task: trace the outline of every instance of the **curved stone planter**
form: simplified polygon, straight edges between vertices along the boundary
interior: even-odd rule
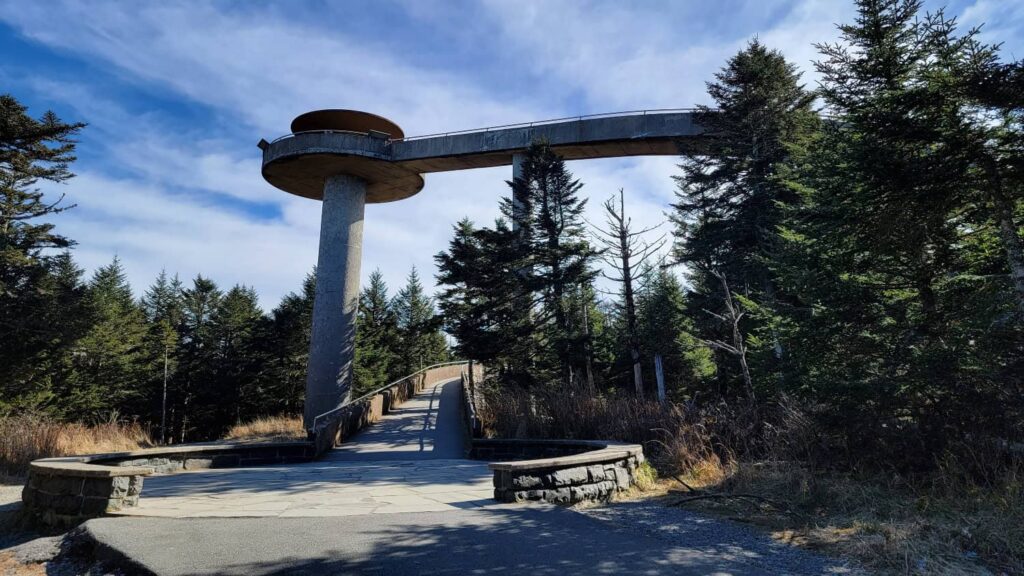
[[[641,445],[601,441],[575,440],[517,440],[474,440],[472,455],[476,458],[494,460],[525,458],[532,459],[490,463],[489,467],[494,471],[494,499],[504,502],[542,501],[560,504],[573,504],[586,501],[605,501],[634,484],[637,467],[645,460]]]
[[[126,452],[39,459],[31,463],[27,482],[21,496],[27,512],[45,524],[70,526],[82,521],[137,505],[144,477],[156,473],[173,473],[185,470],[232,467],[309,461],[315,457],[315,448],[312,442],[275,442],[271,443],[218,443],[181,445]]]

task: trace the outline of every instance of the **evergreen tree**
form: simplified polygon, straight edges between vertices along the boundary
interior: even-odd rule
[[[77,319],[55,322],[65,310],[56,307],[67,303],[68,292],[60,293],[69,278],[58,275],[69,270],[70,258],[56,263],[49,250],[69,248],[73,242],[55,232],[53,223],[43,220],[68,208],[60,205],[61,199],[46,198],[36,186],[40,181],[63,182],[73,177],[68,165],[74,161],[75,136],[85,124],[62,122],[53,112],[47,112],[38,120],[28,116],[26,108],[10,95],[0,95],[0,343],[0,411],[11,405],[31,405],[45,397],[56,362],[66,348],[79,335],[69,333],[68,324],[78,325]]]
[[[644,273],[646,280],[638,296],[639,333],[650,359],[645,363],[646,380],[655,381],[654,356],[661,356],[667,397],[678,401],[691,399],[701,392],[706,392],[708,381],[715,375],[716,367],[712,351],[694,335],[693,322],[688,318],[684,290],[676,277],[666,270],[647,268]]]
[[[401,345],[398,329],[398,319],[388,295],[388,289],[380,270],[375,270],[370,276],[368,286],[364,288],[360,296],[360,305],[357,319],[356,354],[353,383],[353,397],[360,396],[401,377],[404,367],[401,366],[398,352]]]
[[[780,294],[769,265],[776,258],[777,228],[782,220],[784,207],[798,203],[799,197],[779,178],[779,172],[796,148],[800,149],[818,129],[818,118],[812,107],[814,95],[800,85],[800,72],[781,55],[755,40],[734,56],[707,86],[716,108],[700,106],[694,117],[708,135],[701,146],[683,148],[682,175],[675,177],[678,185],[677,202],[672,218],[676,226],[675,258],[688,267],[695,294],[690,297],[701,337],[714,341],[726,337],[710,314],[724,313],[717,274],[725,274],[736,291],[772,309],[788,303],[785,294]],[[781,335],[771,326],[770,351],[773,360],[762,359],[763,373],[780,372],[785,353]],[[747,320],[741,328],[744,333],[766,328]],[[723,385],[739,377],[733,369],[722,372]],[[722,358],[723,367],[734,364]]]
[[[213,384],[203,390],[203,404],[216,407],[209,429],[220,435],[230,424],[240,423],[261,414],[257,392],[257,381],[263,365],[261,353],[257,340],[263,317],[255,290],[250,287],[235,285],[221,298],[212,317],[212,334],[216,347]]]
[[[513,244],[521,256],[515,260],[524,264],[517,272],[525,278],[524,287],[539,299],[540,307],[525,310],[534,313],[531,322],[544,339],[540,362],[533,367],[546,378],[553,378],[569,384],[571,374],[586,371],[580,360],[585,358],[589,343],[575,335],[569,320],[568,297],[581,286],[591,283],[597,273],[591,266],[597,252],[587,241],[582,216],[587,201],[578,197],[582,185],[566,168],[563,160],[544,142],[534,142],[526,152],[522,164],[522,177],[510,183],[514,198],[523,199],[522,211],[515,210],[507,198],[502,210],[519,224],[518,236]]]
[[[146,331],[144,314],[134,299],[119,259],[115,257],[111,264],[98,269],[89,284],[86,295],[90,325],[89,330],[75,343],[70,355],[65,361],[71,365],[66,380],[58,393],[59,399],[55,409],[78,418],[97,418],[112,412],[123,411],[136,414],[137,403],[145,392],[140,385],[145,375],[144,339]]]
[[[954,64],[957,41],[942,17],[919,17],[920,3],[912,0],[866,1],[858,2],[858,20],[840,27],[842,42],[821,47],[822,95],[833,119],[813,146],[794,157],[791,183],[804,201],[786,217],[782,258],[776,259],[774,270],[788,294],[796,295],[800,303],[784,315],[803,394],[827,399],[827,418],[858,451],[902,450],[898,447],[914,441],[914,453],[927,459],[943,450],[946,442],[966,434],[1010,436],[1021,416],[1021,331],[1013,323],[1012,258],[997,258],[1000,239],[1007,255],[1013,250],[997,207],[991,167],[985,163],[994,140],[982,135],[998,127],[977,117],[962,72]],[[997,167],[1000,174],[1010,174],[1008,162]]]
[[[532,379],[531,367],[536,348],[536,337],[529,312],[534,303],[533,296],[525,287],[525,280],[520,272],[525,266],[516,239],[518,232],[513,232],[502,218],[498,220],[493,229],[478,229],[466,218],[456,225],[448,250],[435,256],[438,267],[437,279],[440,289],[438,300],[447,331],[456,338],[455,349],[461,357],[479,361],[521,383],[527,383]],[[507,198],[503,209],[509,209]]]
[[[9,370],[0,377],[0,414],[15,409],[42,409],[59,407],[59,391],[64,389],[71,369],[68,360],[75,344],[89,329],[92,321],[86,287],[82,280],[83,270],[76,265],[67,250],[46,261],[47,272],[38,287],[40,293],[45,295],[49,303],[39,311],[35,321],[48,327],[48,338],[43,349],[35,350],[33,364],[4,366]],[[15,357],[28,346],[42,344],[32,335],[25,335],[25,341],[7,340],[0,348],[8,359]]]
[[[447,345],[440,329],[441,319],[436,315],[433,300],[425,294],[416,269],[413,267],[408,275],[406,284],[396,296],[391,305],[396,317],[399,345],[396,351],[401,375],[410,374],[430,365],[447,359]]]
[[[183,321],[182,298],[182,284],[176,275],[169,280],[165,270],[161,271],[155,282],[145,293],[142,302],[148,325],[146,340],[150,378],[148,412],[152,421],[160,423],[160,435],[159,440],[163,443],[167,441],[167,411],[168,389],[177,372],[179,336],[178,330]]]
[[[262,341],[267,365],[261,378],[257,395],[262,412],[268,414],[298,414],[302,412],[315,291],[315,270],[305,277],[300,292],[286,295],[264,323]]]
[[[210,423],[205,419],[207,407],[198,405],[196,401],[206,388],[214,385],[216,360],[218,349],[215,336],[213,319],[223,295],[214,282],[199,275],[193,281],[193,287],[182,291],[183,322],[180,328],[181,342],[179,371],[181,375],[177,386],[173,405],[178,442],[183,442],[196,436],[201,437],[207,432],[203,427]]]

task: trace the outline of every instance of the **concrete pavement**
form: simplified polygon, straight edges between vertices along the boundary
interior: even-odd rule
[[[487,510],[374,515],[345,518],[179,519],[108,518],[89,521],[85,526],[88,535],[111,561],[129,557],[139,572],[171,576],[219,574],[228,575],[307,575],[364,574],[383,575],[506,574],[541,575],[607,574],[682,575],[715,574],[750,575],[767,573],[742,550],[737,551],[724,542],[718,547],[700,549],[676,545],[618,529],[611,525],[568,510],[544,506],[503,505]]]
[[[316,463],[200,471],[147,478],[139,507],[120,516],[85,522],[67,549],[87,551],[86,562],[102,562],[124,572],[168,576],[199,574],[250,575],[362,574],[385,575],[467,574],[538,575],[610,574],[679,575],[829,574],[845,572],[841,564],[779,544],[747,528],[673,509],[609,506],[610,511],[586,513],[544,505],[499,504],[492,500],[491,474],[484,463],[461,459],[463,443],[457,379],[427,390]]]
[[[494,505],[491,473],[484,462],[465,460],[459,400],[459,379],[443,382],[413,398],[318,461],[300,464],[203,470],[146,478],[139,506],[123,510],[119,515],[183,518],[215,517],[315,517],[437,511]]]

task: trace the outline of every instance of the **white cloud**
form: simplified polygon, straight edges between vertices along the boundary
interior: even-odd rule
[[[100,65],[145,94],[162,90],[161,101],[176,101],[207,111],[210,123],[183,123],[159,104],[118,102],[99,78],[40,69],[27,79],[0,68],[1,77],[74,106],[90,124],[91,142],[103,142],[105,161],[83,161],[74,168],[83,174],[65,188],[80,207],[59,217],[61,231],[80,242],[76,255],[89,269],[108,262],[116,251],[124,260],[137,290],[143,289],[163,266],[188,278],[200,272],[226,285],[238,282],[256,286],[266,308],[297,286],[316,260],[320,204],[277,191],[261,179],[256,139],[282,134],[295,114],[319,107],[352,107],[390,116],[410,135],[617,109],[688,106],[705,101],[704,82],[754,34],[808,71],[815,52],[811,42],[835,39],[834,22],[850,20],[851,2],[831,0],[767,1],[737,0],[714,7],[676,2],[654,5],[587,2],[491,2],[470,8],[474,31],[459,29],[468,18],[445,19],[443,3],[415,9],[414,20],[469,52],[480,42],[478,67],[488,73],[451,66],[437,46],[426,60],[384,33],[370,40],[340,33],[327,21],[299,20],[274,6],[247,5],[233,12],[224,4],[87,2],[28,3],[0,0],[0,18],[26,37],[48,47]],[[445,248],[454,223],[464,215],[486,225],[498,214],[498,198],[507,193],[508,168],[426,175],[427,187],[415,198],[366,208],[363,277],[378,266],[395,290],[413,264],[429,284],[434,272],[432,255]],[[673,158],[634,158],[572,162],[569,167],[585,182],[589,220],[603,223],[600,202],[625,187],[627,208],[639,227],[659,223],[673,198]],[[978,0],[963,13],[966,22],[997,18],[1004,40],[1024,17],[1018,4]],[[416,36],[418,29],[404,29],[393,33]]]

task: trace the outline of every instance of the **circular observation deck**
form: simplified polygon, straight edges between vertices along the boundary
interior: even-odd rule
[[[342,174],[359,177],[367,182],[367,203],[379,203],[400,200],[414,195],[423,188],[424,181],[419,173],[391,161],[390,140],[404,137],[403,131],[396,124],[385,118],[365,112],[351,110],[332,109],[309,112],[296,117],[291,124],[292,133],[261,146],[263,153],[262,174],[269,183],[286,192],[313,199],[322,199],[325,177]]]

